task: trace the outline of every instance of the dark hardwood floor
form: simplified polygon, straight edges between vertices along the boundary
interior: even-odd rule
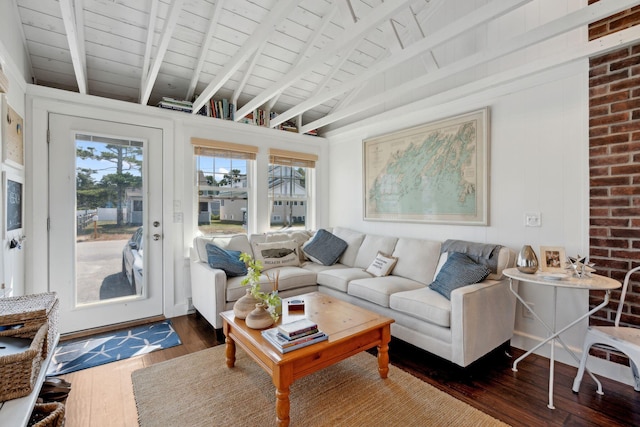
[[[522,351],[510,348],[513,357],[509,357],[502,348],[464,369],[398,340],[392,340],[390,347],[391,363],[459,399],[513,426],[640,426],[640,394],[631,387],[603,378],[604,396],[597,395],[592,380],[585,376],[579,395],[570,390],[577,369],[557,362],[554,401],[556,410],[547,409],[548,389],[548,360],[532,354],[518,365],[518,372],[511,371],[511,363]],[[72,383],[72,390],[66,402],[66,427],[137,426],[137,416],[131,383],[131,372],[147,366],[224,343],[220,330],[216,331],[199,315],[192,314],[171,319],[183,343],[179,346],[63,376]]]

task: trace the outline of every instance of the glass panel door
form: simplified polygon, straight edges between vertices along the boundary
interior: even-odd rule
[[[60,294],[61,332],[68,332],[107,325],[162,314],[162,151],[162,132],[156,129],[76,117],[51,114],[50,119],[51,142],[49,146],[50,168],[50,288]]]

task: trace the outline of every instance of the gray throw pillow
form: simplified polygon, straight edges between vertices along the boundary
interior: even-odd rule
[[[239,259],[241,253],[240,251],[228,250],[223,249],[211,243],[206,243],[206,248],[208,259],[208,264],[213,268],[224,270],[228,277],[242,276],[247,274],[247,268],[244,262]]]
[[[457,252],[453,252],[448,255],[447,260],[441,269],[436,278],[429,286],[433,290],[441,294],[449,299],[453,290],[458,288],[483,281],[491,272],[486,266],[479,264],[475,262],[465,254]]]
[[[320,264],[329,266],[335,264],[342,254],[347,248],[348,244],[343,240],[329,232],[323,229],[319,229],[312,240],[307,245],[302,248],[304,252],[311,260]]]

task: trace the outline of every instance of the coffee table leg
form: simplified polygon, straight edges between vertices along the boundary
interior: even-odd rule
[[[230,327],[225,321],[223,325],[223,330],[225,337],[225,341],[226,361],[227,367],[232,368],[235,364],[235,354],[236,348],[235,343],[231,337],[230,339]]]
[[[290,412],[290,387],[293,382],[293,374],[292,367],[287,365],[276,367],[272,375],[272,379],[276,389],[276,409],[277,425],[280,427],[287,427],[291,421],[289,416]]]
[[[380,377],[383,379],[387,378],[389,370],[388,363],[389,365],[389,354],[388,354],[390,338],[390,328],[388,325],[382,329],[381,334],[382,335],[381,344],[377,347],[378,353],[378,368]]]

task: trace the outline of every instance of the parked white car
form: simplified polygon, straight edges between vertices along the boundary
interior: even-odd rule
[[[143,234],[143,227],[139,227],[134,233],[123,249],[122,267],[122,271],[132,287],[139,296],[142,293],[143,279],[143,247],[144,243]]]

